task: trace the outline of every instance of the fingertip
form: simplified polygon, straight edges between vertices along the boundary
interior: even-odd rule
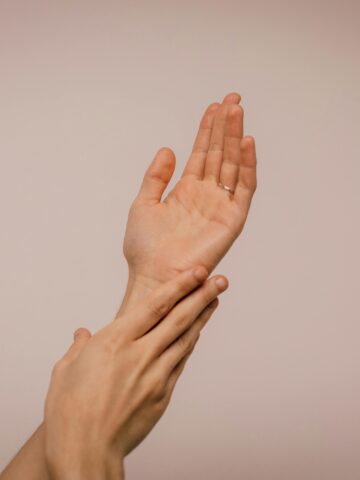
[[[241,146],[246,149],[251,148],[253,148],[255,145],[255,139],[254,137],[250,135],[247,135],[243,137],[241,141]]]
[[[176,158],[175,154],[171,148],[167,147],[161,147],[157,152],[155,156],[154,161],[150,167],[149,172],[151,176],[157,177],[164,182],[168,182],[175,168]]]
[[[241,117],[245,116],[244,115],[244,111],[242,107],[240,105],[236,104],[230,104],[228,108],[228,113],[229,117],[235,117],[238,115]]]
[[[220,291],[223,291],[227,289],[229,285],[229,282],[227,278],[223,275],[221,275],[216,278],[215,282]]]
[[[136,199],[136,201],[141,201],[147,203],[157,203],[161,201],[161,197],[165,190],[174,172],[176,163],[176,156],[172,149],[168,147],[161,147],[157,152],[153,160],[147,169],[145,173],[141,187]]]
[[[157,153],[156,156],[160,155],[162,156],[171,157],[175,157],[175,153],[174,152],[170,147],[164,146],[159,148]]]
[[[241,99],[241,95],[237,92],[228,92],[230,93],[226,94],[223,100],[223,103],[240,103]]]
[[[215,111],[219,108],[221,104],[218,102],[214,102],[210,104],[207,110],[207,113],[211,113]]]
[[[74,341],[80,338],[89,338],[92,336],[90,331],[88,329],[81,327],[76,330],[75,331],[73,335]]]

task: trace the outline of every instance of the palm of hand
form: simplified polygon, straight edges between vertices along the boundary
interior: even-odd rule
[[[228,94],[222,104],[211,104],[203,116],[193,149],[182,176],[165,200],[160,200],[171,178],[175,168],[175,154],[168,148],[160,149],[146,173],[139,193],[130,210],[123,248],[130,270],[134,276],[157,282],[166,281],[185,269],[201,264],[211,271],[225,254],[242,230],[247,216],[253,194],[256,188],[256,158],[254,137],[243,137],[243,110],[238,104],[240,97],[235,94]],[[230,193],[219,186],[219,182],[230,187],[234,193]]]
[[[190,176],[181,178],[164,202],[150,205],[134,205],[129,217],[124,244],[124,251],[127,259],[137,273],[145,277],[160,281],[170,280],[175,274],[202,263],[210,272],[227,251],[241,230],[243,223],[236,204],[229,194],[215,183],[198,179]]]

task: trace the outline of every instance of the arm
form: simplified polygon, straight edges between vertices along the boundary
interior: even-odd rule
[[[123,460],[149,433],[167,408],[173,389],[198,338],[202,329],[217,306],[217,296],[227,288],[227,278],[218,275],[205,281],[208,272],[202,267],[197,270],[186,271],[159,287],[129,312],[119,317],[93,336],[85,329],[78,330],[74,343],[66,354],[54,367],[45,407],[45,455],[53,480],[100,480],[123,479]]]
[[[15,480],[21,478],[29,480],[53,480],[48,469],[45,456],[45,429],[43,421],[0,474],[0,480]],[[132,307],[151,290],[146,288],[136,282],[134,284],[130,277],[127,287],[117,318],[122,313],[126,311],[131,302]]]
[[[0,480],[13,480],[23,478],[29,480],[53,480],[50,475],[47,465],[45,455],[45,429],[43,421],[31,436],[25,443],[0,474]],[[128,300],[131,299],[131,305],[136,304],[149,290],[141,287],[138,283],[133,284],[130,277],[127,287],[121,306],[121,311],[125,311],[128,306]]]
[[[44,425],[42,422],[37,429],[27,441],[1,474],[1,480],[13,480],[19,478],[26,478],[30,480],[50,480],[49,473],[46,465],[45,456],[45,448]]]
[[[174,154],[168,149],[161,149],[145,175],[141,189],[131,208],[124,243],[124,253],[129,265],[129,280],[126,292],[117,316],[124,314],[163,282],[172,278],[178,273],[196,265],[204,265],[210,273],[243,229],[256,184],[256,159],[254,139],[250,137],[243,137],[243,109],[239,107],[240,95],[228,93],[221,104],[211,104],[203,116],[191,155],[181,178],[165,200],[161,202],[161,197],[173,173],[175,164]],[[26,476],[30,480],[49,479],[42,447],[44,441],[42,424],[10,463],[1,476],[2,480]],[[233,195],[218,187],[219,181],[233,189]]]
[[[204,266],[184,272],[153,291],[127,313],[118,316],[108,325],[92,336],[85,328],[75,331],[74,343],[54,367],[45,406],[45,419],[43,423],[3,473],[0,479],[9,480],[20,478],[43,480],[120,480],[124,478],[123,459],[146,437],[165,411],[176,383],[199,337],[200,333],[218,304],[217,296],[227,288],[227,278],[218,275],[206,280],[207,272]]]

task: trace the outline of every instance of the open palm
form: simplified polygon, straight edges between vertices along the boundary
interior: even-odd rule
[[[161,199],[175,169],[175,156],[171,149],[161,148],[145,174],[141,188],[130,209],[124,243],[124,253],[133,275],[154,283],[166,281],[177,273],[193,266],[201,264],[211,271],[225,254],[240,233],[245,223],[253,194],[256,188],[256,162],[255,143],[253,137],[243,137],[243,111],[239,104],[240,98],[239,94],[228,94],[222,104],[214,103],[209,106],[201,121],[199,130],[192,151],[181,178],[165,199]],[[228,186],[232,191],[225,190],[219,183]]]

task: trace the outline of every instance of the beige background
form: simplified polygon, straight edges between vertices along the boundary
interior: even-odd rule
[[[358,270],[359,264],[359,85],[360,6],[358,1],[278,1],[130,2],[70,0],[55,1],[1,0],[0,5],[0,120],[1,298],[0,417],[1,433],[0,466],[4,466],[40,421],[51,367],[71,342],[73,329],[83,325],[95,331],[115,315],[127,277],[121,248],[128,207],[140,184],[142,173],[160,146],[171,146],[177,154],[179,174],[190,151],[200,117],[206,105],[233,90],[241,92],[246,113],[246,133],[256,136],[259,165],[259,184],[245,231],[216,271],[228,275],[231,284],[179,383],[171,406],[150,436],[126,461],[128,479],[179,480],[186,478],[266,480],[354,480],[360,478],[360,347]]]

